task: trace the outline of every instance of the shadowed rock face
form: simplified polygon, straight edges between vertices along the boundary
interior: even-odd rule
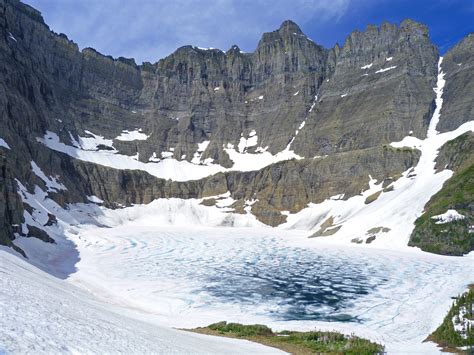
[[[226,52],[186,46],[154,64],[137,65],[133,59],[105,56],[90,48],[79,51],[77,46],[64,35],[51,32],[38,11],[15,0],[0,0],[0,136],[12,149],[0,148],[6,177],[0,180],[0,191],[15,191],[15,177],[30,189],[45,185],[31,170],[30,161],[35,161],[47,175],[58,175],[69,190],[51,194],[58,203],[86,201],[85,195],[97,195],[110,207],[120,204],[145,203],[160,197],[194,198],[228,192],[237,200],[259,198],[251,211],[266,224],[277,225],[285,220],[280,210],[298,211],[309,202],[319,202],[335,194],[344,194],[348,198],[367,188],[368,174],[381,181],[390,176],[395,176],[417,163],[418,152],[383,149],[384,144],[403,139],[411,130],[416,137],[424,137],[434,106],[438,51],[430,41],[426,26],[407,20],[398,26],[386,23],[378,27],[370,26],[363,32],[352,32],[343,44],[327,50],[306,37],[295,23],[286,20],[278,30],[263,34],[254,53],[244,53],[235,45]],[[158,155],[173,148],[174,159],[191,161],[201,141],[211,141],[201,156],[227,167],[233,164],[223,147],[230,143],[237,146],[242,135],[246,137],[255,129],[259,144],[247,150],[252,154],[257,147],[266,147],[274,154],[283,150],[291,142],[291,149],[306,159],[275,164],[258,171],[221,173],[198,181],[176,182],[156,178],[144,172],[113,169],[79,161],[49,149],[35,141],[48,130],[57,133],[63,142],[70,143],[71,137],[84,136],[87,130],[111,139],[118,136],[122,131],[140,128],[150,137],[142,141],[114,141],[114,146],[121,154],[132,155],[139,153],[139,159],[145,163],[154,152]],[[472,74],[473,47],[471,34],[447,54],[443,68],[447,73],[447,85],[440,129],[449,130],[472,117]],[[0,193],[0,206],[10,217],[0,220],[3,226],[0,243],[9,244],[13,234],[11,224],[21,223],[22,207],[19,198]]]
[[[441,133],[455,129],[463,123],[474,119],[474,107],[473,103],[474,91],[474,34],[471,33],[461,41],[445,55],[443,62],[443,70],[447,73],[445,74],[446,84],[443,95],[445,102],[441,113],[442,117],[449,117],[449,119],[442,119],[437,128]]]

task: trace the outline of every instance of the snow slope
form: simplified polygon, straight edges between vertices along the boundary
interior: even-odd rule
[[[125,353],[202,354],[219,353],[223,354],[236,353],[276,354],[284,352],[246,341],[200,335],[168,328],[159,325],[148,315],[136,310],[127,309],[98,301],[87,292],[65,281],[60,280],[41,271],[2,248],[0,252],[0,303],[1,307],[0,328],[0,353],[57,353],[66,354],[89,353]]]
[[[369,178],[369,189],[347,200],[331,198],[319,204],[309,204],[308,207],[293,215],[289,215],[286,223],[279,227],[290,229],[303,229],[317,231],[328,218],[333,217],[333,228],[339,227],[336,233],[330,236],[331,241],[346,244],[357,238],[364,243],[370,235],[375,235],[376,239],[369,245],[373,247],[382,247],[392,249],[403,249],[407,244],[416,219],[423,213],[424,207],[431,197],[442,188],[444,182],[452,176],[453,172],[447,169],[437,173],[435,169],[435,160],[441,147],[447,142],[469,131],[474,131],[474,121],[467,122],[453,131],[440,134],[435,130],[440,118],[440,114],[443,102],[442,96],[445,83],[441,57],[438,66],[438,77],[436,91],[436,107],[428,129],[427,136],[424,140],[411,136],[407,136],[400,142],[395,142],[391,145],[396,148],[407,147],[420,150],[421,155],[417,166],[403,173],[402,177],[390,185],[393,189],[384,191],[381,183]],[[377,199],[369,204],[365,204],[366,198],[376,193],[381,193]],[[384,232],[370,233],[369,230],[386,228]]]

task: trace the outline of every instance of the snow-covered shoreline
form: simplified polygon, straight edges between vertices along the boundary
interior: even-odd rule
[[[229,194],[219,196],[217,206],[203,206],[200,199],[159,199],[149,204],[111,210],[94,203],[70,205],[64,210],[38,188],[33,195],[22,189],[23,198],[34,207],[32,216],[26,218],[30,223],[47,221],[46,210],[53,211],[58,219],[58,225],[49,227],[57,243],[48,244],[33,238],[18,238],[15,242],[30,255],[30,262],[55,275],[67,275],[67,282],[86,290],[92,297],[115,308],[135,310],[162,327],[191,328],[222,320],[266,324],[275,329],[309,330],[314,328],[352,333],[385,344],[389,351],[417,349],[421,351],[436,351],[435,344],[422,342],[441,322],[451,303],[451,298],[462,292],[474,279],[474,255],[455,257],[433,255],[405,245],[395,244],[390,248],[385,244],[354,244],[331,238],[308,238],[308,228],[291,228],[287,224],[278,229],[265,226],[250,213],[242,214],[230,213],[229,206],[233,201]],[[271,314],[285,314],[286,307],[279,298],[267,299],[250,292],[244,295],[242,304],[217,295],[207,288],[210,281],[220,293],[228,287],[246,288],[252,283],[258,284],[259,280],[245,277],[262,272],[272,278],[278,278],[272,267],[297,273],[288,281],[292,287],[300,276],[309,275],[303,283],[304,287],[326,287],[341,284],[342,292],[332,290],[335,296],[345,298],[340,313],[358,317],[360,323],[313,320],[283,320]],[[319,268],[332,275],[324,284],[312,284],[308,278]],[[315,299],[315,311],[325,314],[329,311]],[[371,291],[361,296],[356,295],[353,289],[359,286]],[[234,282],[235,273],[245,275],[242,285]],[[310,265],[312,259],[316,269],[308,268],[299,269],[301,265]],[[273,287],[271,281],[261,287]]]
[[[56,275],[67,264],[71,246],[78,250],[78,262],[66,281],[85,290],[98,299],[115,307],[138,310],[161,326],[187,328],[202,326],[221,320],[266,324],[275,329],[309,330],[314,328],[352,333],[385,344],[390,352],[399,349],[418,349],[422,351],[436,351],[435,344],[422,342],[441,322],[451,303],[451,298],[464,290],[468,284],[474,282],[474,255],[463,257],[451,257],[434,255],[406,246],[389,249],[384,245],[342,243],[331,238],[307,238],[307,230],[271,228],[262,224],[250,213],[241,215],[229,213],[227,206],[233,200],[225,194],[220,203],[221,207],[200,205],[200,200],[161,199],[148,204],[113,210],[93,204],[76,204],[61,212],[56,209],[60,222],[56,246],[30,238],[19,238],[16,243],[31,256],[30,262],[43,268],[56,266]],[[266,298],[249,292],[242,297],[243,303],[217,295],[208,289],[209,283],[220,292],[227,290],[232,293],[232,287],[248,288],[251,283],[258,285],[259,279],[246,278],[250,275],[263,273],[269,277],[278,279],[286,269],[296,273],[289,281],[290,287],[296,282],[292,278],[308,275],[303,287],[326,287],[341,284],[343,291],[332,291],[335,296],[348,299],[342,303],[341,313],[357,317],[361,323],[309,320],[283,320],[272,315],[286,313],[284,298]],[[301,265],[310,265],[313,259],[315,268],[329,271],[328,284],[311,283],[308,278],[315,272],[311,267],[299,269]],[[303,306],[324,314],[329,310],[315,299],[314,305]],[[372,291],[358,297],[353,290],[359,286]],[[66,255],[65,259],[52,259],[52,255]],[[273,270],[273,266],[283,271],[279,277]],[[264,283],[262,287],[273,287],[272,281]],[[244,278],[233,280],[235,273]],[[65,242],[59,237],[62,232],[66,237]],[[52,208],[49,204],[43,200],[42,205]]]
[[[161,325],[154,321],[153,317],[139,311],[116,306],[98,300],[89,293],[66,281],[60,280],[38,269],[12,254],[10,250],[0,247],[0,302],[2,309],[0,320],[0,353],[28,353],[43,354],[60,353],[65,354],[88,353],[154,353],[173,354],[236,353],[283,354],[284,352],[248,341],[208,336],[176,330]]]

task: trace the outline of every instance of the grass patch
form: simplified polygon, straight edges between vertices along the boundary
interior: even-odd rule
[[[457,173],[443,185],[442,189],[432,197],[425,208],[425,213],[415,221],[415,228],[411,236],[409,245],[417,246],[426,251],[440,254],[455,255],[462,255],[474,250],[474,233],[470,232],[470,226],[474,224],[474,219],[472,209],[472,201],[474,201],[474,163]],[[433,216],[444,213],[449,209],[454,209],[466,217],[465,219],[443,224],[436,224],[436,220],[432,219]]]
[[[286,331],[278,332],[274,332],[266,326],[257,324],[251,325],[245,325],[237,323],[228,323],[224,321],[223,322],[215,323],[205,327],[193,329],[191,331],[203,334],[213,335],[245,339],[282,350],[294,354],[365,354],[384,354],[384,346],[365,339],[357,337],[353,335],[348,336],[337,332],[325,332],[321,331],[301,332]]]
[[[452,350],[462,347],[470,347],[474,350],[474,315],[473,311],[474,295],[474,285],[471,285],[468,291],[457,297],[448,313],[444,319],[442,324],[429,336],[427,340],[435,342],[445,349]]]
[[[369,204],[373,202],[379,197],[382,192],[383,191],[378,191],[374,193],[366,198],[365,203],[365,204]]]

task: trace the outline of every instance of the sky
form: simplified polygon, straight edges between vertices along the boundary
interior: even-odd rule
[[[410,18],[429,26],[431,38],[443,53],[469,33],[474,31],[474,0],[22,0],[41,11],[46,22],[54,32],[65,34],[82,48],[91,47],[104,54],[119,57],[135,58],[137,63],[148,61],[154,63],[184,45],[219,48],[225,51],[235,44],[245,51],[250,52],[254,51],[263,32],[276,30],[284,20],[290,19],[297,23],[305,34],[315,42],[329,49],[336,43],[342,44],[349,33],[355,30],[364,30],[369,23],[379,25],[385,21],[399,24],[404,18]]]

